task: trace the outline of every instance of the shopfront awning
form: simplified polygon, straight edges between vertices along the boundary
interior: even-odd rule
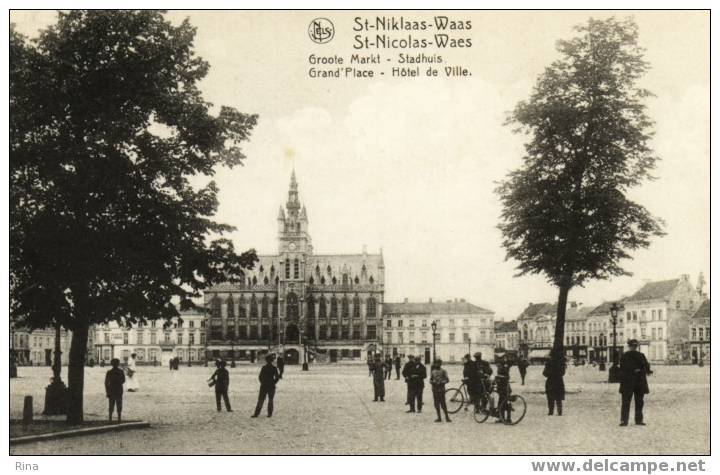
[[[550,350],[548,349],[534,349],[536,350],[531,350],[528,356],[528,359],[544,359],[549,358],[550,354]]]

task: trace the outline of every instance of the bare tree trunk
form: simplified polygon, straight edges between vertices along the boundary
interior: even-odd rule
[[[76,327],[73,332],[72,337],[69,359],[68,376],[68,401],[67,424],[79,424],[83,422],[84,367],[86,358],[89,327],[89,323],[86,321]]]
[[[564,331],[565,327],[566,311],[568,296],[571,286],[568,284],[564,284],[560,286],[557,307],[554,341],[553,344],[553,352],[556,358],[564,357]]]

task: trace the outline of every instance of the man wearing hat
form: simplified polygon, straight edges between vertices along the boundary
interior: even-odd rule
[[[274,358],[274,354],[269,354],[265,358],[266,364],[262,367],[259,375],[260,387],[257,404],[254,413],[251,417],[255,418],[258,417],[262,409],[266,396],[268,400],[267,413],[267,417],[272,417],[274,406],[274,401],[273,403],[277,383],[281,377],[278,370],[273,364]]]
[[[409,373],[410,369],[414,362],[414,357],[411,353],[408,357],[408,360],[403,367],[402,371],[402,375],[405,381],[407,386],[407,390],[406,401],[405,405],[410,405],[411,393],[411,389],[409,379]]]
[[[229,373],[226,368],[227,364],[224,360],[218,359],[216,362],[216,370],[208,381],[210,387],[214,386],[215,391],[217,412],[221,412],[221,400],[224,401],[225,407],[227,412],[232,412],[231,406],[229,400],[228,394],[229,382]]]
[[[644,395],[649,393],[649,389],[647,381],[647,375],[652,374],[649,364],[644,354],[636,350],[639,342],[635,339],[630,339],[628,343],[629,350],[621,356],[619,365],[620,385],[619,391],[622,397],[620,426],[628,426],[630,403],[633,398],[635,399],[635,425],[646,425],[643,421],[643,415]]]

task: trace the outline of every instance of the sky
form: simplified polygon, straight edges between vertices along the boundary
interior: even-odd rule
[[[501,208],[494,191],[497,181],[522,164],[523,139],[503,124],[514,104],[528,97],[539,74],[557,57],[556,40],[573,37],[573,25],[612,15],[608,12],[454,12],[447,15],[472,22],[472,29],[458,35],[472,38],[472,48],[448,51],[426,50],[425,55],[442,54],[446,65],[460,65],[472,71],[470,78],[310,78],[309,55],[343,56],[347,62],[352,53],[376,53],[352,50],[354,17],[375,18],[372,12],[168,12],[167,17],[175,23],[186,17],[197,27],[196,53],[210,63],[210,71],[199,87],[209,102],[259,114],[259,121],[244,149],[247,159],[243,167],[218,170],[214,178],[220,186],[218,220],[238,227],[230,236],[239,250],[254,248],[261,254],[277,253],[277,208],[285,202],[291,171],[295,168],[301,200],[306,204],[315,252],[325,254],[383,250],[386,268],[386,301],[462,298],[494,311],[497,319],[513,320],[529,302],[555,302],[558,292],[540,276],[515,277],[515,262],[506,261],[497,224]],[[657,179],[631,191],[631,197],[665,220],[667,234],[623,264],[634,276],[594,282],[571,291],[570,299],[588,306],[634,293],[645,281],[669,279],[688,273],[694,283],[701,270],[710,282],[709,15],[704,12],[622,12],[617,17],[633,16],[639,26],[640,40],[652,69],[640,83],[656,95],[647,101],[649,116],[656,122],[652,146],[661,159],[654,173]],[[12,12],[11,19],[20,31],[31,37],[54,20],[53,12]],[[308,24],[320,15],[333,21],[336,36],[328,44],[316,44],[308,38]],[[379,15],[432,20],[433,13],[385,12]],[[383,61],[403,51],[380,50]],[[391,34],[403,38],[408,32]]]

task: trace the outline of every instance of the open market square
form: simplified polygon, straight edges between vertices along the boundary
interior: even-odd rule
[[[710,454],[710,367],[687,366],[656,366],[649,380],[650,392],[645,401],[645,426],[619,427],[620,396],[616,385],[606,383],[607,374],[591,366],[569,367],[565,379],[567,391],[563,416],[547,416],[542,366],[530,366],[525,386],[521,386],[516,367],[510,370],[512,390],[527,399],[528,409],[525,418],[516,426],[493,423],[493,418],[479,425],[468,410],[452,415],[452,423],[436,424],[430,389],[424,391],[425,405],[422,414],[405,414],[406,386],[402,378],[386,381],[386,402],[373,402],[373,384],[365,365],[312,365],[307,373],[298,365],[286,366],[283,379],[278,383],[273,417],[250,418],[257,399],[259,365],[244,363],[229,369],[232,413],[216,411],[213,391],[206,382],[213,370],[202,366],[183,367],[173,372],[164,367],[139,367],[140,391],[125,394],[124,418],[149,421],[151,428],[47,441],[10,447],[12,455],[49,454],[254,454],[551,454]],[[20,367],[18,378],[11,380],[11,417],[21,418],[24,395],[34,396],[36,413],[42,411],[43,391],[51,376],[50,367]],[[85,407],[86,419],[105,419],[107,406],[102,380],[107,368],[86,368]],[[462,366],[447,364],[451,388],[460,384]]]

